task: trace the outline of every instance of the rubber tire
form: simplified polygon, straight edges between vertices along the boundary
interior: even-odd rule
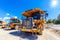
[[[42,35],[42,31],[43,31],[41,27],[40,30],[39,35]]]
[[[16,28],[11,28],[13,30]]]
[[[42,31],[41,31],[37,34],[42,35]]]
[[[15,26],[15,30],[18,30],[19,26]]]

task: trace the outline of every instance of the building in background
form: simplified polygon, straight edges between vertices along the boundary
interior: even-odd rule
[[[59,14],[57,19],[60,20],[60,14]]]

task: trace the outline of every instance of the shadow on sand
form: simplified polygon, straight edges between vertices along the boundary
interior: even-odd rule
[[[27,33],[15,31],[16,32],[10,32],[9,34],[16,36],[19,36],[21,38],[25,39],[25,38],[29,40],[37,40],[38,36],[37,38],[37,35],[32,35],[31,33]]]
[[[16,29],[5,28],[3,29],[7,31],[14,30]]]

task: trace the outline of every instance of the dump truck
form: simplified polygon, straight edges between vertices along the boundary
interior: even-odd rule
[[[19,24],[20,24],[20,20],[16,18],[11,18],[9,23],[9,27],[12,29],[14,29],[18,28]]]
[[[2,24],[2,28],[6,28],[8,23],[7,22],[3,22]]]
[[[7,24],[7,22],[2,22],[4,21],[0,20],[0,28],[6,28]]]
[[[20,31],[27,32],[35,33],[42,34],[42,33],[44,29],[44,25],[46,22],[45,17],[46,19],[45,15],[44,11],[43,11],[38,8],[34,9],[28,10],[22,13],[23,17],[22,15],[22,24],[20,28]]]
[[[0,28],[2,28],[3,24],[2,26],[3,21],[0,20]]]

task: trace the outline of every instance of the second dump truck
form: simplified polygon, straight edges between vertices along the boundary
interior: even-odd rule
[[[16,18],[11,18],[10,20],[9,27],[12,29],[16,29],[16,27],[20,25],[20,20]]]

